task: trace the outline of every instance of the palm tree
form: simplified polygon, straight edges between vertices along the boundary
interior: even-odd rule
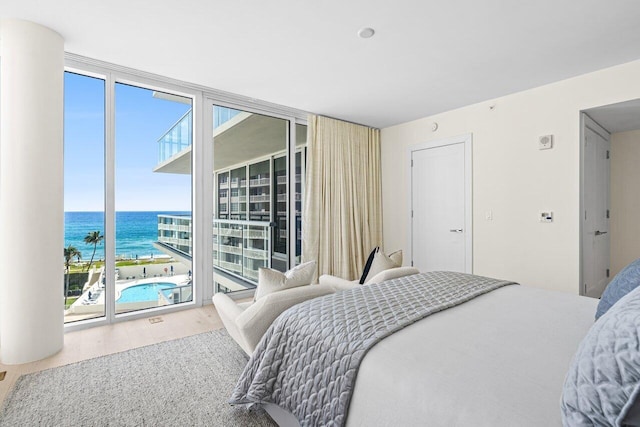
[[[88,233],[84,238],[84,242],[87,244],[93,244],[94,246],[93,251],[89,265],[87,267],[87,271],[89,270],[92,264],[98,244],[101,243],[104,238],[104,236],[100,234],[100,231],[91,231],[93,232],[88,232]]]
[[[65,302],[65,309],[67,304],[67,299],[69,287],[70,271],[70,264],[73,258],[76,257],[79,259],[81,258],[81,252],[77,248],[70,244],[69,246],[64,248],[64,253],[66,272],[65,293],[64,291]]]

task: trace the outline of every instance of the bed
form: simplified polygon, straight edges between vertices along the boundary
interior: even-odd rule
[[[287,342],[282,337],[290,332],[280,330],[276,321],[252,356],[230,402],[236,404],[261,404],[280,425],[332,425],[365,426],[379,425],[482,426],[562,426],[560,398],[567,373],[580,343],[593,325],[598,300],[505,282],[497,281],[487,290],[452,306],[434,310],[425,316],[420,315],[390,334],[383,333],[367,350],[357,349],[363,354],[353,372],[355,379],[349,389],[336,390],[335,381],[321,371],[309,375],[305,370],[314,369],[315,359],[325,359],[322,348],[315,356],[294,356],[300,367],[286,372],[286,365],[293,363],[285,357],[269,358],[280,349],[298,346],[298,341],[308,341],[298,335]],[[360,288],[321,298],[332,299],[323,311],[341,301],[346,305],[353,303],[348,292],[365,292]],[[313,403],[321,398],[331,403],[325,409],[330,415],[318,418],[301,416],[304,411],[318,413]],[[397,283],[408,279],[402,278],[371,286],[384,294]],[[433,279],[428,273],[407,277],[427,288]],[[282,377],[308,374],[307,380],[281,385]],[[352,362],[347,357],[338,355],[333,370]],[[366,311],[372,319],[379,315],[372,304]],[[309,335],[317,335],[322,326],[309,327]],[[307,313],[300,318],[312,321],[315,316]],[[318,348],[327,338],[320,334]],[[461,275],[474,280],[480,276]],[[268,341],[275,341],[270,350]],[[340,319],[348,325],[351,320]],[[400,302],[404,306],[410,298]],[[327,398],[331,392],[337,396]]]

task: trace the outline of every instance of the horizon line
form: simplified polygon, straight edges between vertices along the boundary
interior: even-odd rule
[[[158,210],[117,210],[114,212],[192,212],[192,210],[173,210],[162,209]],[[103,213],[106,211],[102,210],[66,210],[63,212],[68,213]]]

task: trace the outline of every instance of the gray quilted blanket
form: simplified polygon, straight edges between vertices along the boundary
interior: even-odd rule
[[[230,404],[273,403],[292,412],[303,426],[344,426],[359,365],[368,350],[385,337],[431,314],[463,303],[488,292],[513,283],[484,277],[452,272],[430,272],[398,278],[378,284],[367,285],[306,301],[291,308],[278,317],[262,338],[240,378],[230,400]]]

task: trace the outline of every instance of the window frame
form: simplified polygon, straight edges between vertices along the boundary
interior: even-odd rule
[[[295,262],[295,229],[295,203],[295,192],[289,191],[295,184],[296,125],[307,125],[307,115],[304,111],[225,92],[208,87],[189,83],[65,52],[65,71],[105,80],[105,178],[105,241],[105,273],[107,278],[115,278],[115,244],[115,88],[117,83],[174,94],[192,99],[193,121],[191,192],[193,249],[192,258],[193,282],[193,298],[191,302],[124,313],[115,314],[115,280],[105,287],[105,316],[65,324],[63,329],[67,332],[184,310],[211,304],[211,299],[215,291],[213,276],[213,239],[197,236],[212,236],[213,232],[215,175],[213,171],[213,144],[205,143],[213,140],[213,106],[221,106],[282,119],[288,120],[286,157],[287,161],[288,222],[287,226],[289,247],[287,261],[289,268],[293,267]],[[254,294],[252,290],[235,292],[234,297],[240,298]]]

